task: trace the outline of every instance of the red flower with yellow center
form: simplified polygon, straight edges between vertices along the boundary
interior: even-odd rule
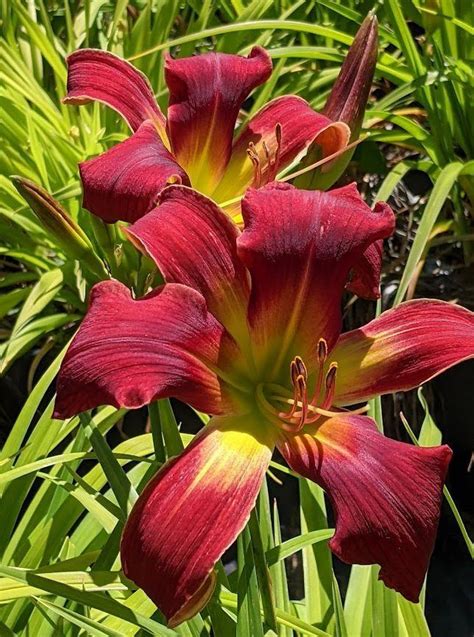
[[[254,47],[248,57],[218,53],[209,53],[181,59],[165,58],[165,77],[169,91],[169,104],[166,119],[156,102],[148,78],[126,61],[108,52],[90,49],[77,50],[68,57],[68,92],[63,101],[68,104],[82,104],[95,100],[105,103],[120,113],[133,131],[132,136],[98,157],[79,164],[84,194],[83,206],[107,222],[135,221],[154,207],[159,193],[169,183],[179,183],[190,186],[226,206],[227,214],[239,218],[241,198],[248,186],[259,187],[274,180],[279,173],[307,154],[306,164],[341,152],[358,135],[373,76],[377,53],[377,20],[370,14],[362,24],[351,47],[331,93],[324,114],[315,112],[304,99],[293,95],[280,97],[271,101],[253,116],[234,139],[234,130],[240,109],[250,92],[269,78],[272,70],[271,58],[262,47]],[[317,187],[330,186],[343,170],[350,157],[350,151],[322,167],[317,177],[313,174],[310,180]]]
[[[359,329],[341,335],[341,298],[348,281],[358,280],[363,290],[370,248],[393,232],[394,215],[385,203],[368,209],[353,185],[328,192],[298,190],[289,185],[273,184],[248,191],[243,201],[244,231],[240,231],[214,202],[184,186],[170,186],[161,193],[159,206],[128,229],[131,241],[156,261],[168,283],[141,299],[133,299],[128,289],[116,281],[100,282],[92,291],[89,311],[67,353],[59,375],[55,416],[64,418],[105,403],[133,409],[163,397],[175,397],[214,417],[181,455],[168,462],[149,483],[137,501],[124,530],[121,547],[123,571],[152,598],[173,626],[200,610],[213,592],[215,563],[246,524],[276,446],[293,470],[323,486],[335,511],[336,531],[329,544],[333,552],[346,563],[381,564],[380,579],[412,601],[417,601],[430,558],[438,522],[443,483],[451,454],[449,447],[419,448],[383,437],[363,409],[346,410],[380,394],[413,388],[474,353],[474,315],[461,307],[438,301],[418,300],[402,304]]]

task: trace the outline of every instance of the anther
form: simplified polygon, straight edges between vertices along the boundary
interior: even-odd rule
[[[327,358],[328,353],[328,349],[327,342],[324,338],[321,338],[318,343],[318,349],[317,347],[318,355],[318,361],[320,365],[324,364]]]
[[[264,139],[262,142],[262,145],[264,150],[265,158],[268,164],[269,162],[270,164],[270,152],[266,143]]]
[[[281,146],[282,132],[282,127],[280,123],[277,123],[275,129],[275,135],[277,143],[277,150],[279,151]]]
[[[326,393],[323,402],[321,406],[322,409],[328,409],[332,404],[334,397],[335,393],[336,381],[336,377],[338,366],[337,362],[332,362],[327,373],[325,381]]]
[[[299,375],[297,379],[298,392],[299,396],[299,402],[301,402],[301,408],[299,424],[297,430],[300,430],[304,425],[307,418],[308,410],[308,402],[306,381],[303,375]]]
[[[338,367],[338,363],[333,361],[330,365],[329,369],[326,376],[326,389],[329,390],[335,385],[335,379]]]
[[[247,153],[254,166],[254,181],[253,185],[258,188],[262,185],[262,180],[261,161],[257,150],[254,143],[250,142],[247,148]]]
[[[321,391],[323,379],[324,369],[324,365],[326,361],[328,354],[328,349],[327,342],[324,338],[320,338],[318,342],[317,349],[318,369],[313,397],[311,401],[311,405],[316,405]]]
[[[292,362],[294,362],[299,375],[303,376],[305,381],[305,383],[308,377],[307,369],[304,363],[304,362],[300,356],[296,356]]]

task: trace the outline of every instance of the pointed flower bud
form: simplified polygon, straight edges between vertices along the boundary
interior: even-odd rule
[[[372,82],[377,59],[378,39],[378,23],[375,14],[369,13],[360,27],[349,50],[323,111],[325,115],[334,121],[343,121],[351,128],[351,141],[358,136],[361,126]]]
[[[341,122],[347,125],[350,130],[349,142],[353,142],[358,139],[377,61],[378,37],[378,23],[375,14],[369,13],[361,25],[347,54],[323,111],[324,115],[334,122]],[[326,190],[336,182],[345,170],[351,159],[355,148],[350,146],[343,154],[321,167],[297,178],[293,183],[298,187],[304,189],[315,189]],[[311,166],[321,159],[319,146],[309,147],[308,152],[302,162],[303,168]]]
[[[107,274],[101,261],[94,251],[91,243],[85,232],[60,204],[45,190],[37,184],[23,177],[13,176],[12,181],[17,190],[35,213],[43,227],[56,242],[67,257],[78,260],[89,270],[100,278],[105,278]]]

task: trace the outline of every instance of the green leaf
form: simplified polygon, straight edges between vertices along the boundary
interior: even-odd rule
[[[271,565],[268,558],[270,549],[267,549],[267,562],[270,567],[270,571],[274,587],[275,601],[276,605],[286,612],[290,612],[291,608],[285,565],[284,560],[279,560]],[[274,540],[272,544],[281,545],[281,530],[277,504],[275,500],[274,507]],[[291,631],[286,627],[280,627],[281,637],[292,637]]]
[[[328,547],[320,543],[304,547],[303,552],[304,584],[305,592],[305,611],[304,616],[308,623],[316,624],[324,630],[332,630],[334,626],[333,585],[333,576],[331,555]],[[299,478],[300,490],[300,509],[301,529],[304,534],[315,531],[328,531],[327,524],[326,510],[323,491],[319,486],[305,479]]]
[[[237,616],[237,624],[236,637],[248,637],[250,634],[253,637],[262,637],[264,636],[260,611],[260,599],[255,565],[250,534],[247,526],[239,537],[237,543],[238,567],[238,590],[237,597],[238,601]]]
[[[372,578],[370,566],[352,565],[344,607],[344,611],[347,631],[350,636],[355,635],[359,635],[362,637],[367,637],[371,634],[372,620],[372,603],[371,588]]]
[[[129,514],[138,496],[127,475],[119,463],[105,439],[102,435],[89,415],[81,414],[80,418],[82,426],[90,442],[113,491],[123,515],[123,520]]]
[[[278,545],[267,551],[266,555],[266,559],[269,566],[277,563],[282,560],[307,547],[329,539],[334,535],[334,529],[321,529],[323,530],[312,531],[290,539]]]
[[[60,606],[51,602],[45,600],[37,599],[35,603],[53,613],[84,630],[86,634],[95,637],[121,637],[122,633],[106,628],[100,623],[92,620],[86,616],[78,613],[68,608]]]
[[[184,448],[172,407],[169,399],[165,399],[158,401],[158,411],[161,425],[161,429],[166,449],[167,457],[172,457],[178,455]]]
[[[5,316],[23,300],[30,292],[29,288],[18,288],[3,294],[0,298],[0,318],[3,318]]]
[[[331,637],[330,634],[320,629],[297,617],[278,608],[276,608],[276,614],[278,625],[290,628],[298,633],[319,637]],[[225,590],[221,590],[219,597],[221,603],[224,608],[234,610],[238,608],[238,596]],[[254,633],[248,633],[242,632],[242,637],[251,635],[254,637]],[[261,614],[264,611],[260,610]]]
[[[56,295],[61,288],[63,281],[63,275],[60,269],[54,269],[43,274],[31,290],[18,315],[13,328],[9,339],[3,352],[2,360],[0,366],[0,373],[4,373],[8,366],[12,363],[16,356],[23,351],[25,341],[30,337],[31,333],[32,322],[38,315],[50,302]]]
[[[126,588],[119,580],[114,580],[118,574],[105,573],[102,579],[98,572],[76,574],[76,587],[70,582],[75,580],[70,573],[64,574],[54,574],[49,573],[47,577],[28,570],[0,565],[0,573],[9,578],[34,588],[39,592],[44,591],[48,593],[69,599],[120,618],[124,621],[143,629],[152,635],[160,637],[174,637],[176,632],[165,627],[160,624],[133,611],[125,606],[120,602],[104,594],[83,590],[86,582],[92,582],[91,586],[96,589],[98,588],[97,582],[106,577],[112,580],[110,586]]]
[[[270,629],[276,632],[277,628],[271,579],[265,558],[264,548],[258,518],[255,509],[251,513],[248,526],[249,528],[253,550],[253,557],[261,596],[265,622]]]
[[[431,635],[421,604],[414,604],[408,601],[400,595],[397,596],[400,620],[403,625],[407,637],[415,636],[418,637],[430,637]]]
[[[161,43],[145,51],[130,56],[128,60],[135,60],[151,54],[165,49],[210,37],[243,31],[262,30],[271,29],[289,31],[294,31],[302,33],[310,33],[330,38],[337,41],[350,45],[352,38],[344,33],[331,28],[315,24],[311,24],[304,22],[285,20],[252,20],[247,22],[234,22],[234,23],[202,30],[196,32],[191,34],[176,38],[170,41]]]

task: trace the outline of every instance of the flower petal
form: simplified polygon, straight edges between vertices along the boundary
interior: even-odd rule
[[[346,286],[347,289],[358,296],[365,299],[378,299],[380,296],[380,280],[382,267],[383,253],[383,241],[376,241],[366,249],[359,259],[354,265],[351,273],[350,280]]]
[[[296,96],[282,96],[271,101],[256,113],[234,143],[230,160],[224,176],[213,196],[216,201],[224,202],[244,193],[249,186],[257,187],[274,180],[277,172],[280,172],[289,165],[310,146],[314,144],[320,147],[321,157],[326,157],[345,147],[348,142],[350,131],[346,124],[332,121],[325,116],[313,110],[305,100]],[[252,143],[260,159],[260,167],[261,175],[258,184],[255,180],[255,169],[247,150]],[[281,134],[277,165],[273,165],[276,157],[278,144],[276,130],[279,125]]]
[[[433,548],[439,519],[443,484],[452,453],[448,446],[421,448],[388,439],[378,432],[374,421],[364,416],[342,416],[325,419],[319,426],[306,427],[303,433],[286,439],[279,447],[291,468],[322,486],[330,498],[336,517],[336,533],[329,543],[331,550],[343,561],[352,564],[379,564],[381,568],[379,577],[387,586],[396,590],[412,602],[417,603]]]
[[[474,357],[474,313],[456,305],[436,300],[416,300],[401,304],[396,308],[388,311],[361,328],[342,335],[329,358],[338,362],[335,403],[341,405],[363,402],[376,395],[411,389],[429,380],[446,369],[463,360]]]
[[[125,574],[142,588],[164,614],[170,626],[175,626],[200,610],[208,600],[213,591],[212,571],[215,564],[246,524],[254,504],[272,454],[273,442],[262,426],[246,416],[215,418],[192,442],[181,455],[167,463],[145,488],[132,511],[124,531],[121,544],[121,557]]]
[[[148,120],[128,139],[114,146],[102,155],[79,164],[84,193],[83,206],[91,212],[110,223],[120,220],[132,222],[139,218],[154,207],[159,193],[167,184],[176,182],[190,184],[187,175],[164,145],[153,122]]]
[[[82,49],[74,52],[67,57],[68,72],[67,89],[67,95],[62,101],[67,104],[83,104],[96,100],[108,105],[122,115],[133,131],[136,131],[145,120],[152,119],[160,130],[164,132],[165,124],[165,119],[158,106],[154,97],[153,92],[146,76],[128,62],[113,54],[105,51],[94,49]]]
[[[103,281],[92,289],[89,310],[67,352],[58,376],[55,418],[65,418],[103,404],[110,404],[119,407],[136,408],[162,397],[176,397],[205,412],[218,413],[221,408],[221,388],[215,372],[226,336],[223,328],[207,310],[203,297],[195,291],[177,284],[167,285],[138,300],[133,300],[127,287],[117,281]]]
[[[209,53],[188,58],[177,59],[167,58],[165,66],[165,76],[170,92],[170,99],[168,113],[168,131],[173,151],[178,161],[189,174],[193,187],[206,194],[210,194],[221,177],[230,156],[234,126],[240,108],[252,89],[266,81],[271,74],[272,66],[269,56],[261,47],[254,47],[248,57],[218,53]]]
[[[230,330],[241,328],[246,314],[249,292],[248,273],[237,256],[236,239],[240,233],[236,226],[218,207],[213,201],[191,189],[181,186],[170,186],[161,193],[158,207],[127,229],[128,234],[136,245],[154,259],[167,281],[185,284],[197,290],[205,297],[209,310]]]
[[[259,190],[250,189],[244,197],[242,209],[246,228],[238,240],[239,255],[249,270],[252,282],[249,315],[256,341],[265,343],[265,356],[270,360],[278,350],[286,371],[290,361],[297,353],[309,363],[315,355],[319,338],[324,337],[331,349],[339,335],[341,320],[341,297],[350,271],[370,244],[391,234],[394,223],[393,214],[388,206],[381,204],[373,211],[363,202],[354,185],[326,192],[314,191],[301,191],[284,184],[271,184]],[[279,366],[272,363],[276,375]]]

